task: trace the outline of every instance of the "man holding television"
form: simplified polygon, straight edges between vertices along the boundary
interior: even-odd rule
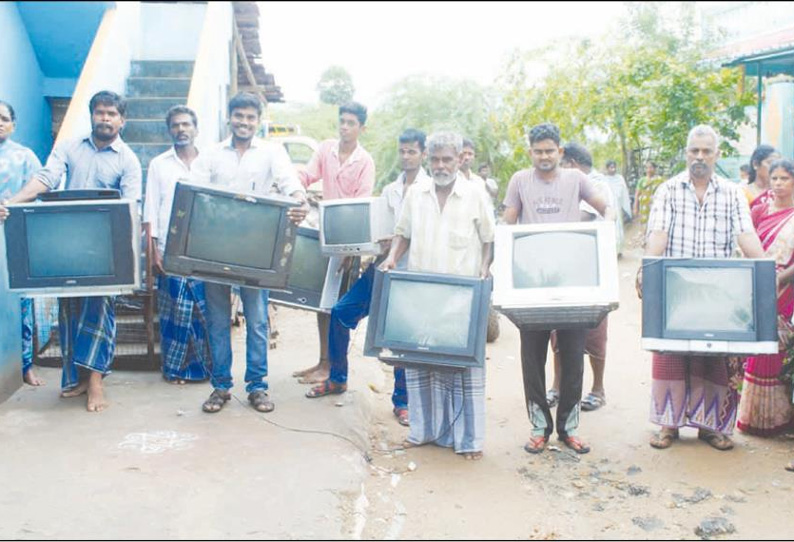
[[[338,112],[338,127],[339,139],[330,139],[323,141],[315,152],[304,170],[298,173],[302,185],[306,188],[318,182],[322,183],[322,200],[327,201],[337,199],[370,197],[375,183],[375,166],[372,157],[359,142],[359,137],[366,131],[367,108],[361,104],[353,101],[340,105]],[[294,377],[300,378],[300,382],[314,384],[328,381],[330,371],[328,343],[330,318],[327,313],[317,312],[318,331],[320,338],[320,359],[317,365],[293,373]],[[345,257],[342,268],[350,270],[354,257]]]
[[[256,137],[262,118],[263,107],[259,98],[249,93],[237,93],[228,104],[229,122],[232,134],[229,138],[209,149],[202,152],[193,164],[190,177],[195,183],[217,185],[243,193],[252,192],[267,195],[274,183],[281,194],[295,198],[304,205],[288,210],[289,219],[296,225],[303,221],[308,211],[304,189],[300,183],[286,151],[281,144],[262,140]],[[229,285],[207,282],[205,286],[207,305],[207,320],[212,361],[210,380],[214,390],[202,406],[204,412],[213,413],[220,411],[231,397],[232,375],[231,320],[231,289]],[[250,404],[259,412],[269,412],[276,408],[266,391],[268,333],[267,316],[268,290],[240,287],[240,294],[246,321],[246,388]]]
[[[585,344],[585,353],[589,354],[590,362],[593,373],[593,383],[591,391],[582,399],[580,406],[583,411],[589,411],[596,410],[606,404],[604,381],[608,327],[608,315],[606,315],[598,326],[588,331]],[[578,143],[570,142],[563,146],[563,156],[560,162],[561,167],[577,169],[589,177],[594,186],[611,208],[617,208],[617,200],[601,174],[593,168],[593,159],[588,149]],[[559,399],[560,373],[561,375],[559,349],[556,338],[556,332],[553,331],[551,340],[554,357],[554,378],[552,387],[547,391],[547,401],[550,409],[554,407]],[[581,221],[589,221],[603,219],[590,205],[580,201]],[[615,245],[619,246],[620,242],[617,238]],[[616,238],[620,234],[616,227]]]
[[[534,126],[529,133],[530,154],[533,162],[533,168],[519,171],[510,179],[504,204],[506,208],[503,218],[507,224],[577,222],[581,221],[580,202],[585,201],[606,219],[614,219],[614,213],[586,175],[577,169],[560,168],[561,151],[559,130],[554,124],[545,123]],[[527,410],[532,428],[531,436],[524,448],[528,453],[539,453],[543,451],[555,426],[546,396],[545,379],[545,365],[551,330],[520,329],[522,369]],[[556,420],[559,439],[578,454],[590,452],[589,446],[576,436],[582,392],[585,342],[588,329],[566,329],[557,331],[557,341],[560,353],[560,386]]]
[[[139,201],[141,197],[141,167],[138,158],[120,137],[120,132],[125,123],[126,103],[120,95],[110,91],[100,91],[91,98],[89,105],[92,130],[91,135],[57,144],[50,155],[46,164],[8,203],[20,203],[34,201],[39,194],[59,188],[64,177],[63,190],[110,188],[120,190],[122,198]],[[59,333],[63,352],[62,397],[73,397],[87,393],[87,411],[98,412],[107,407],[103,391],[102,378],[110,372],[115,350],[116,331],[113,298],[109,296],[78,298],[63,298],[59,300]],[[9,211],[0,204],[0,220],[4,220]]]
[[[350,330],[356,326],[358,322],[369,314],[375,270],[380,261],[375,261],[337,303],[332,309],[330,322],[329,347],[330,375],[328,379],[305,393],[307,397],[312,398],[345,392],[347,388],[348,364],[347,354],[350,337]],[[426,137],[424,132],[408,128],[398,138],[400,163],[402,171],[398,178],[383,189],[382,195],[387,201],[393,224],[397,223],[405,196],[409,188],[415,184],[430,182],[430,178],[422,167],[426,155],[425,146]],[[394,367],[393,411],[399,423],[405,426],[409,426],[408,400],[405,379],[405,372],[404,368]],[[408,265],[404,256],[398,263],[398,268],[405,269]],[[390,247],[390,242],[384,242],[385,254],[380,259],[384,258]]]
[[[490,274],[495,224],[493,209],[486,192],[480,186],[466,181],[458,175],[463,147],[463,137],[453,132],[439,132],[429,136],[427,144],[432,180],[413,185],[406,193],[389,255],[380,268],[385,271],[395,269],[399,260],[408,251],[408,269],[412,271],[450,274],[487,278]],[[452,448],[467,459],[480,459],[483,454],[485,412],[485,368],[471,368],[454,372],[408,368],[406,372],[410,421],[410,433],[404,445],[408,447],[431,443]]]
[[[172,148],[156,157],[149,163],[144,210],[144,222],[150,225],[153,245],[153,266],[158,278],[157,300],[160,323],[162,365],[163,376],[169,383],[184,384],[188,381],[199,381],[207,379],[210,362],[206,328],[206,311],[205,286],[202,281],[176,276],[166,275],[163,269],[163,259],[176,183],[189,181],[191,165],[199,155],[194,141],[198,133],[197,116],[193,110],[183,105],[178,105],[170,108],[166,114],[165,122],[173,142]]]
[[[737,243],[746,258],[764,258],[764,251],[753,226],[747,201],[737,186],[715,175],[715,165],[719,157],[719,138],[712,126],[700,125],[693,128],[688,135],[686,151],[687,170],[661,184],[654,195],[647,229],[646,256],[684,258],[728,258],[733,257]],[[719,450],[729,450],[734,446],[730,436],[736,421],[739,393],[732,387],[728,359],[653,352],[651,422],[662,427],[650,440],[650,446],[659,449],[668,449],[679,436],[679,429],[686,425],[698,428],[698,438]],[[637,293],[641,295],[642,266],[637,275]]]

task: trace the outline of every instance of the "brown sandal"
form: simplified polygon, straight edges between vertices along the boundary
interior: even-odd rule
[[[343,383],[337,383],[327,380],[319,385],[312,388],[304,394],[308,398],[316,398],[328,395],[345,393],[347,389],[347,384]]]
[[[255,410],[265,413],[273,411],[275,407],[274,403],[271,401],[267,392],[263,390],[255,390],[248,395],[248,400]]]
[[[650,440],[649,445],[657,449],[666,449],[672,446],[674,440],[679,439],[679,434],[678,429],[663,428],[659,433],[653,436]]]
[[[203,403],[202,408],[203,411],[209,413],[215,413],[220,411],[231,398],[231,394],[226,391],[215,389],[207,400]]]
[[[703,440],[716,449],[722,451],[727,451],[732,449],[734,445],[731,439],[726,435],[712,431],[699,430],[698,435],[698,439]]]

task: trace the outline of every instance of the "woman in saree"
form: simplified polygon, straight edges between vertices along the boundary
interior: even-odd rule
[[[657,166],[655,162],[647,161],[645,165],[646,175],[637,181],[635,192],[635,196],[633,208],[633,212],[635,217],[639,216],[643,226],[647,225],[651,204],[655,191],[665,180],[657,171]]]
[[[766,144],[762,144],[756,148],[751,157],[748,178],[748,183],[744,188],[745,195],[752,210],[755,206],[765,202],[772,197],[772,191],[770,186],[769,167],[772,162],[781,158],[780,154],[773,146]]]
[[[790,322],[794,308],[794,285],[792,281],[794,274],[794,161],[784,159],[775,161],[769,167],[772,198],[756,204],[752,211],[753,222],[767,256],[776,259],[778,301],[777,305],[779,329],[790,329],[785,323]],[[785,353],[781,344],[781,353],[770,355],[759,355],[747,358],[737,426],[743,432],[760,436],[769,436],[777,434],[789,428],[793,414],[788,385],[778,378],[785,358]]]

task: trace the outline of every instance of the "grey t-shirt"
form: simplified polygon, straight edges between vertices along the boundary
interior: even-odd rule
[[[557,167],[556,177],[552,181],[547,182],[537,177],[534,168],[521,170],[515,173],[510,180],[504,202],[505,206],[517,209],[519,213],[518,222],[522,224],[535,223],[580,222],[579,202],[588,199],[597,193],[594,184],[585,174],[578,170]]]

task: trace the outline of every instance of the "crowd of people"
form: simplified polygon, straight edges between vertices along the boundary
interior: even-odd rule
[[[777,264],[779,326],[788,331],[794,307],[794,163],[764,144],[752,156],[746,189],[715,175],[720,136],[709,126],[696,126],[690,132],[685,149],[687,170],[665,181],[649,161],[631,204],[625,180],[609,162],[605,176],[594,169],[592,155],[583,145],[563,142],[557,126],[546,123],[532,127],[527,136],[532,167],[513,173],[501,206],[505,224],[549,223],[616,220],[618,253],[623,243],[622,224],[635,214],[646,225],[646,256],[702,258],[774,258]],[[257,137],[264,109],[258,97],[241,92],[228,102],[230,137],[207,149],[195,147],[200,122],[193,110],[181,105],[170,108],[164,120],[174,145],[150,163],[142,216],[154,239],[163,378],[176,384],[209,379],[212,391],[201,407],[207,413],[219,413],[230,399],[233,385],[229,286],[165,274],[163,258],[176,182],[184,181],[220,186],[236,192],[279,193],[300,202],[288,215],[294,224],[304,223],[316,199],[371,197],[375,186],[375,163],[358,139],[366,128],[367,108],[353,101],[339,107],[338,138],[322,142],[304,171],[296,172],[282,144]],[[383,189],[395,235],[380,242],[382,252],[365,267],[356,259],[346,258],[341,267],[355,278],[330,312],[316,316],[321,355],[317,364],[292,375],[311,385],[305,395],[310,399],[347,392],[349,333],[369,312],[375,272],[400,269],[486,278],[490,276],[499,188],[486,163],[474,173],[475,143],[454,132],[425,133],[409,127],[397,139],[401,173]],[[786,358],[783,348],[779,354],[737,359],[653,353],[651,421],[661,428],[649,441],[654,449],[670,448],[686,426],[697,428],[699,438],[718,450],[730,450],[733,427],[765,437],[791,428],[792,411],[789,387],[777,377]],[[116,188],[123,198],[141,201],[141,163],[119,135],[125,123],[125,100],[113,92],[101,91],[89,103],[92,131],[88,136],[57,144],[43,167],[30,150],[10,139],[17,121],[12,105],[0,101],[0,222],[10,214],[7,205],[32,201],[44,192],[57,189]],[[555,430],[561,443],[580,454],[591,449],[578,432],[581,411],[606,406],[604,383],[608,319],[592,330],[519,330],[523,381],[530,436],[523,449],[532,454],[542,453]],[[434,443],[475,461],[483,456],[485,436],[485,367],[455,371],[396,367],[394,371],[393,415],[410,429],[404,447]],[[60,299],[59,330],[63,354],[62,397],[87,396],[87,410],[100,411],[108,406],[101,383],[112,367],[116,336],[114,304],[110,296]],[[265,414],[275,409],[268,385],[268,290],[241,287],[240,292],[246,327],[246,389],[251,407]],[[22,299],[23,377],[30,386],[43,384],[31,369],[31,305]],[[593,374],[593,389],[583,398],[584,353],[588,353]],[[545,368],[550,343],[555,356],[554,382],[547,390]],[[735,375],[744,367],[744,386],[740,402]],[[643,276],[641,266],[637,274],[638,294]],[[315,197],[306,194],[321,182]]]

